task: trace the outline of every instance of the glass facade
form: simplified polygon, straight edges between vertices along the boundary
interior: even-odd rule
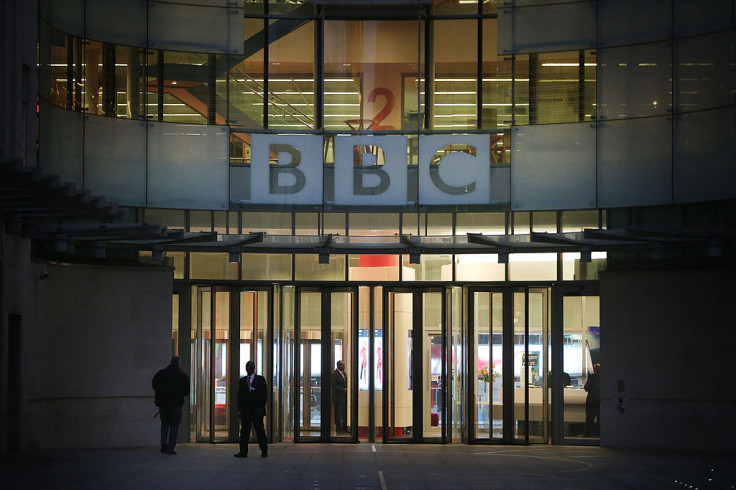
[[[550,45],[534,44],[537,34],[520,28],[531,44],[519,43],[518,32],[506,32],[511,14],[523,19],[536,5],[498,10],[496,1],[435,2],[396,10],[338,9],[305,1],[247,1],[235,11],[244,36],[225,49],[188,42],[147,45],[84,36],[41,19],[40,104],[50,113],[132,121],[130,145],[138,144],[146,178],[136,202],[139,220],[189,232],[215,232],[222,246],[199,251],[184,246],[165,252],[178,286],[190,288],[174,296],[173,350],[178,353],[189,332],[193,385],[192,440],[209,442],[235,440],[237,429],[232,392],[248,358],[272,383],[275,396],[268,407],[267,430],[274,440],[548,443],[577,437],[596,442],[601,433],[599,414],[588,405],[588,388],[600,371],[599,273],[607,268],[608,252],[585,246],[585,230],[604,230],[617,220],[631,224],[617,208],[674,199],[670,183],[656,177],[659,170],[671,177],[674,154],[672,114],[728,107],[728,59],[713,56],[701,64],[696,54],[712,45],[733,47],[733,40],[719,35],[676,43],[680,59],[673,59],[671,40],[620,46],[586,42],[587,25],[577,26],[572,41],[547,25],[539,35],[550,35]],[[483,173],[491,184],[481,201],[426,202],[420,190],[426,178],[453,197],[476,190],[461,178]],[[382,194],[397,179],[401,198],[366,206],[340,200],[344,188],[359,196]],[[319,161],[319,181],[308,201],[291,200],[312,176],[302,171],[308,159]],[[93,182],[88,170],[107,161],[98,143],[96,161],[83,161],[92,143],[82,143],[81,182]],[[277,201],[263,203],[254,197],[259,185],[281,191]],[[424,154],[428,136],[462,138]],[[266,245],[254,252],[240,245],[257,233]],[[309,154],[289,138],[318,138]],[[557,297],[557,287],[580,286],[581,294]],[[353,164],[349,182],[340,171],[340,160]],[[171,182],[152,172],[156,164],[165,165]],[[180,302],[191,308],[191,318],[178,314]],[[662,149],[643,145],[662,136]],[[145,251],[139,260],[154,263],[154,253]],[[344,377],[348,395],[335,390]],[[126,187],[132,177],[113,174]],[[343,374],[336,371],[337,360],[347,364]],[[586,5],[567,5],[559,9],[585,9]],[[257,181],[260,163],[267,178]],[[705,85],[712,98],[697,93]],[[60,161],[80,160],[61,153]],[[449,160],[461,164],[446,172]]]

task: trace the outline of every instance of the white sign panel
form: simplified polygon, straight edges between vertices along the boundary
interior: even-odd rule
[[[420,135],[419,140],[419,204],[484,204],[490,202],[490,137],[486,135]]]
[[[344,205],[405,205],[407,201],[407,136],[360,136],[338,135],[335,139],[335,187],[334,192],[335,204]]]
[[[323,204],[323,160],[322,156],[323,142],[322,136],[301,135],[282,135],[252,134],[251,186],[250,201],[254,203],[285,204]],[[272,159],[277,162],[272,164]]]

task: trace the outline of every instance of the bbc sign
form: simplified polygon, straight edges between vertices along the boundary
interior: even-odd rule
[[[339,205],[407,205],[407,152],[407,136],[336,135],[334,149],[334,204]],[[293,204],[320,205],[323,201],[323,137],[318,135],[282,135],[252,134],[250,202],[258,204]],[[418,204],[486,204],[490,202],[490,138],[486,135],[421,135],[419,139],[418,164]]]

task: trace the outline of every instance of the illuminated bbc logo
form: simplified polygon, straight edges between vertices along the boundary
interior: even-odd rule
[[[335,138],[334,203],[338,205],[405,205],[408,201],[407,136],[394,136],[339,135]],[[418,168],[418,204],[485,204],[490,202],[490,138],[486,135],[424,135],[419,137]],[[323,204],[323,136],[303,136],[253,134],[252,139],[252,152],[250,202],[268,204]]]

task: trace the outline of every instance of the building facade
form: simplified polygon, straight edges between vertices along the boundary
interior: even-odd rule
[[[42,219],[3,208],[3,335],[8,353],[6,424],[19,419],[20,434],[6,446],[39,447],[154,444],[156,431],[147,427],[148,376],[174,352],[193,379],[182,436],[195,443],[237,440],[236,388],[250,358],[271,383],[267,431],[273,441],[597,444],[617,446],[733,448],[735,388],[718,382],[729,369],[725,347],[735,340],[728,299],[734,291],[734,224],[736,220],[736,14],[733,0],[698,5],[683,1],[484,2],[480,1],[164,1],[41,0],[36,8],[7,7],[9,16],[37,20],[37,29],[7,34],[37,45],[37,61],[9,66],[21,81],[38,78],[37,110],[23,90],[8,99],[26,101],[4,136],[16,146],[3,157],[115,202],[126,212],[103,216],[91,227],[82,211]],[[113,358],[115,374],[133,378],[111,389],[102,376],[51,381],[33,369],[52,356],[71,374]],[[344,359],[348,377],[348,434],[335,432],[330,373]],[[32,420],[69,420],[53,442],[31,428]],[[72,414],[82,408],[115,437],[86,432]],[[72,344],[75,331],[82,339],[73,363],[57,349]],[[601,399],[594,403],[587,392],[599,364]],[[37,147],[30,146],[24,129],[37,117]],[[23,283],[27,293],[11,298],[13,283]],[[45,231],[23,237],[24,223]],[[123,423],[104,422],[111,409]],[[16,269],[28,263],[33,281]],[[82,301],[69,298],[70,288],[82,294]]]

